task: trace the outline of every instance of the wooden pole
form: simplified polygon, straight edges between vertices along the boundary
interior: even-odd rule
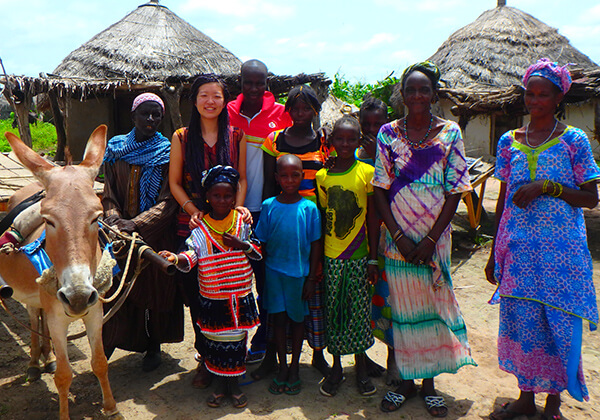
[[[56,92],[54,89],[50,89],[48,92],[49,99],[55,127],[57,135],[57,147],[55,157],[55,161],[65,161],[66,133],[63,115],[60,108]]]
[[[174,131],[182,127],[183,127],[181,114],[180,107],[180,102],[181,94],[183,90],[183,84],[181,83],[175,86],[169,86],[165,85],[161,87],[161,92],[166,102],[166,105],[168,109],[171,120],[172,126]]]
[[[12,90],[12,86],[1,59],[0,57],[0,65],[4,74],[5,84],[5,88],[3,91],[4,95],[9,103],[13,108],[17,117],[19,132],[22,141],[31,148],[32,146],[32,140],[29,125],[29,113],[32,98],[27,91],[21,91],[23,94],[23,99],[17,103],[15,100],[15,96]]]

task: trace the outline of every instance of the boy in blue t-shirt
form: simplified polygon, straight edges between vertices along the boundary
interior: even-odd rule
[[[309,314],[307,301],[315,291],[316,271],[321,255],[321,224],[319,210],[314,203],[302,197],[298,192],[304,176],[301,160],[296,155],[286,154],[277,160],[275,177],[282,190],[280,195],[265,200],[255,234],[263,245],[266,273],[265,289],[263,293],[264,303],[274,327],[274,337],[279,363],[279,373],[268,388],[271,393],[294,395],[300,393],[299,361],[304,335],[304,317]],[[286,353],[286,327],[289,322],[292,336],[292,360],[288,367]]]

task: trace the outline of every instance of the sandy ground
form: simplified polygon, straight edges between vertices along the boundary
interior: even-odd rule
[[[211,390],[197,390],[190,386],[195,366],[191,326],[188,319],[185,342],[163,346],[163,363],[155,372],[145,373],[140,369],[142,355],[117,350],[110,361],[109,372],[112,388],[121,413],[128,419],[186,419],[199,418],[248,419],[377,419],[381,418],[428,419],[423,402],[418,398],[408,401],[400,411],[390,414],[381,413],[378,405],[388,389],[383,378],[373,380],[379,391],[372,397],[360,397],[356,390],[352,356],[343,358],[347,380],[335,398],[320,396],[317,386],[322,377],[310,365],[310,349],[305,345],[302,357],[301,375],[304,387],[298,396],[273,396],[267,390],[270,379],[252,384],[249,375],[241,381],[250,402],[244,410],[235,409],[228,403],[217,409],[207,408],[205,401]],[[498,321],[498,307],[486,304],[494,288],[484,280],[483,269],[489,254],[489,247],[476,247],[463,228],[468,225],[460,215],[466,216],[463,204],[453,222],[456,228],[453,258],[453,277],[456,295],[467,323],[470,343],[478,367],[466,366],[455,375],[443,374],[436,381],[439,393],[445,397],[449,407],[448,419],[484,419],[495,407],[518,397],[516,378],[499,370],[497,365],[496,340]],[[29,334],[4,312],[0,310],[0,419],[45,419],[58,417],[58,398],[51,374],[43,374],[42,380],[26,384],[24,377],[28,356]],[[89,351],[86,339],[78,339],[68,346],[75,376],[71,389],[71,415],[73,419],[102,419],[100,388],[89,367]],[[591,400],[582,404],[564,393],[562,409],[564,419],[600,419],[600,336],[585,330],[583,352],[584,370]],[[600,210],[587,211],[590,246],[594,259],[596,287],[600,291]],[[492,216],[498,189],[497,182],[490,180],[483,204]],[[387,348],[378,341],[367,353],[381,364],[385,364]],[[10,307],[24,321],[27,313],[17,302],[8,301]],[[545,394],[537,398],[538,411],[542,412]],[[491,216],[481,230],[490,233]],[[77,331],[82,326],[74,324],[71,331]]]

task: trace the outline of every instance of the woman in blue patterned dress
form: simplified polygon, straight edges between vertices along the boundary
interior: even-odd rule
[[[588,399],[581,363],[582,324],[585,319],[593,330],[598,321],[598,315],[592,276],[592,262],[588,248],[582,207],[593,208],[598,202],[597,182],[600,172],[593,158],[588,138],[582,130],[560,123],[554,115],[571,83],[569,70],[543,58],[528,69],[523,80],[525,88],[525,104],[530,114],[530,121],[526,126],[504,134],[499,141],[495,176],[502,182],[496,212],[498,223],[494,249],[485,270],[488,282],[499,285],[491,303],[500,303],[500,322],[498,342],[499,368],[517,377],[521,396],[515,401],[504,405],[489,415],[492,420],[511,419],[521,415],[533,416],[536,412],[535,393],[548,393],[543,419],[560,419],[560,393],[566,389],[577,400]]]

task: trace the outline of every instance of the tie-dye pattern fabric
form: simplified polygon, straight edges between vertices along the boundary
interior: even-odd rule
[[[553,323],[550,330],[534,349],[531,339],[520,342],[522,336],[508,335],[507,331],[516,328],[531,330],[533,323],[539,336],[547,330],[541,327],[546,319],[532,319],[534,313],[528,309],[532,302],[545,307],[537,311],[543,314],[550,308],[563,312],[565,316],[579,318],[590,322],[590,328],[594,329],[599,319],[592,276],[592,260],[588,249],[583,209],[573,207],[563,200],[546,195],[539,196],[524,209],[518,208],[511,200],[518,189],[534,180],[549,180],[561,183],[564,187],[575,188],[585,183],[600,178],[600,172],[593,158],[589,141],[582,130],[569,126],[558,137],[537,148],[531,148],[516,141],[513,131],[504,134],[499,141],[495,176],[507,185],[505,205],[495,241],[495,277],[501,283],[490,303],[511,300],[511,313],[522,312],[521,319],[502,314],[505,306],[501,305],[501,321],[499,343],[500,367],[510,366],[510,372],[516,375],[521,386],[546,392],[557,392],[566,389],[565,383],[577,381],[577,369],[571,370],[571,376],[560,381],[544,376],[545,366],[553,365],[554,351],[549,351],[551,345],[560,349],[561,345],[555,338],[560,335],[569,336],[568,326],[575,321]],[[582,376],[578,392],[567,388],[575,398],[587,398]],[[538,355],[530,362],[517,364],[515,360],[527,353]],[[520,324],[518,320],[530,318],[527,324]],[[515,323],[514,327],[502,323]],[[559,352],[561,359],[566,352]]]
[[[436,243],[432,266],[416,266],[406,262],[397,250],[386,228],[383,240],[383,252],[386,260],[385,270],[389,292],[388,300],[392,308],[392,324],[395,358],[403,379],[430,378],[442,373],[453,373],[466,364],[474,365],[467,339],[465,324],[452,289],[450,274],[451,228],[449,224]],[[395,219],[404,234],[416,243],[420,242],[430,231],[441,212],[447,196],[471,190],[460,129],[457,124],[447,121],[438,135],[420,146],[413,146],[405,140],[398,120],[382,126],[378,138],[378,148],[373,185],[389,191],[390,208]]]

